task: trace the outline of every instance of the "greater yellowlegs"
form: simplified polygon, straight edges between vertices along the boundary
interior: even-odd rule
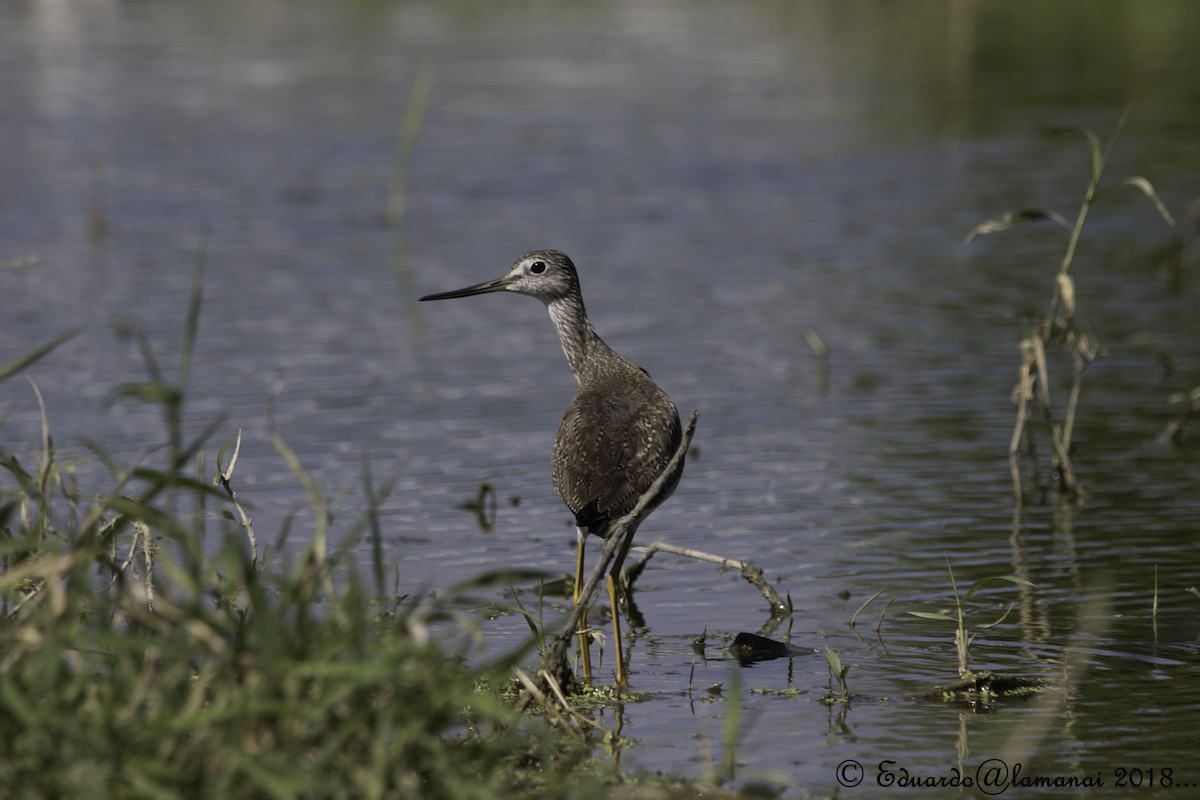
[[[682,429],[675,405],[648,373],[607,346],[595,332],[586,314],[576,270],[568,255],[554,250],[535,250],[520,257],[503,277],[459,290],[423,296],[421,301],[457,298],[503,290],[533,296],[545,304],[558,333],[567,361],[579,387],[559,426],[552,456],[552,480],[557,493],[574,515],[577,528],[577,556],[573,602],[578,604],[583,582],[585,540],[587,533],[608,539],[616,522],[633,509],[639,498],[663,472],[681,442]],[[617,686],[628,689],[620,630],[620,573],[637,525],[675,490],[684,466],[682,458],[620,547],[606,579],[613,620]],[[586,616],[580,616],[579,633],[584,680],[592,680]]]

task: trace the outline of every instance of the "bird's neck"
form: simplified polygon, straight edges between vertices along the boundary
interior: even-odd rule
[[[550,302],[547,306],[551,318],[557,330],[561,345],[571,370],[578,382],[582,382],[590,364],[597,364],[597,356],[601,351],[610,349],[596,333],[588,319],[582,302],[571,298],[561,298]]]

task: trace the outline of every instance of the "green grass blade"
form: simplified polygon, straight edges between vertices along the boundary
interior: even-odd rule
[[[879,589],[858,607],[854,613],[849,623],[851,628],[855,627],[857,618],[865,608],[883,593],[884,589]]]
[[[964,244],[968,244],[976,237],[1005,230],[1022,225],[1042,221],[1051,221],[1068,230],[1072,229],[1072,224],[1062,216],[1050,210],[1031,208],[1007,213],[997,218],[983,222],[972,229],[964,239]]]
[[[203,296],[204,267],[206,255],[206,243],[202,242],[196,257],[193,275],[193,284],[190,296],[185,320],[184,333],[176,379],[176,388],[181,395],[187,384],[190,373],[190,368],[198,334],[198,328]]]
[[[19,372],[42,358],[67,341],[75,337],[87,327],[86,323],[74,327],[48,341],[26,354],[0,367],[0,382]]]
[[[386,213],[386,220],[390,227],[398,227],[402,220],[405,212],[407,174],[416,140],[422,123],[433,77],[432,71],[424,66],[418,73],[413,83],[398,134],[391,178],[389,184]]]
[[[727,697],[723,730],[724,750],[724,776],[726,780],[733,780],[735,776],[736,750],[741,734],[741,721],[743,704],[740,668],[733,666],[730,676],[730,690]]]
[[[1153,203],[1156,210],[1168,225],[1175,226],[1175,221],[1149,180],[1142,176],[1129,176],[1122,179],[1118,184],[1104,188],[1096,193],[1096,199],[1111,193],[1126,186],[1131,186],[1139,190]]]
[[[964,603],[973,595],[988,584],[998,581],[1002,581],[1024,586],[1033,587],[1035,584],[1024,578],[1014,575],[1008,575],[1004,576],[995,576],[983,578],[973,583],[969,588],[963,598]]]
[[[1052,135],[1077,134],[1085,137],[1088,145],[1090,170],[1090,178],[1093,186],[1098,184],[1103,171],[1106,155],[1103,144],[1098,135],[1089,129],[1072,126],[1054,127],[1048,132]]]

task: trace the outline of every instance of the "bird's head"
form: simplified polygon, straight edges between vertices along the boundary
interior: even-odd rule
[[[501,291],[508,291],[535,297],[548,306],[555,301],[579,293],[579,282],[576,270],[571,260],[565,253],[555,250],[534,250],[518,258],[503,277],[457,290],[429,295],[419,298],[423,301],[448,299]]]

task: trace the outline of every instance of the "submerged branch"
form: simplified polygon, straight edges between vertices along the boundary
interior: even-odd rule
[[[638,577],[651,557],[658,552],[663,552],[713,563],[725,568],[737,569],[745,579],[759,590],[770,605],[773,617],[781,614],[786,610],[787,606],[763,575],[763,569],[753,564],[688,548],[668,544],[657,540],[644,548],[639,548],[643,555],[624,572],[629,586]]]

